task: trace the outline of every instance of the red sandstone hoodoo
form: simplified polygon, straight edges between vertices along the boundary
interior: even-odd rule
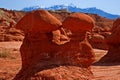
[[[91,30],[94,26],[94,21],[88,16],[84,14],[78,13],[74,13],[67,17],[63,23],[64,28],[68,29],[70,30],[72,34],[71,35],[67,35],[67,31],[65,36],[69,38],[69,42],[68,40],[66,43],[59,45],[53,42],[52,41],[54,36],[59,36],[57,37],[61,38],[60,35],[59,35],[52,33],[52,32],[59,29],[62,35],[62,33],[60,29],[62,23],[53,16],[48,12],[44,10],[37,10],[39,11],[34,11],[27,14],[20,20],[16,26],[16,28],[18,28],[24,31],[25,33],[25,38],[22,45],[20,49],[22,60],[22,67],[20,71],[16,76],[14,79],[15,80],[91,80],[93,77],[93,75],[89,68],[92,63],[93,63],[94,59],[94,54],[93,49],[87,40],[86,33],[86,32]],[[78,20],[75,22],[73,21]],[[69,16],[73,15],[72,16],[72,17]],[[28,21],[28,22],[26,21],[27,19]],[[60,39],[55,39],[58,40]],[[82,27],[81,25],[82,23]]]

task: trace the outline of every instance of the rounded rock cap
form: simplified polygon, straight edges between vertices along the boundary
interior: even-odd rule
[[[87,31],[92,30],[93,26],[94,28],[95,22],[92,18],[93,17],[91,17],[87,15],[82,13],[76,13],[78,12],[74,13],[73,13],[68,16],[63,22],[62,25],[63,23],[63,27],[64,27],[71,30],[72,31]]]
[[[37,11],[33,11],[28,13],[16,24],[16,28],[19,29],[23,30],[25,32],[30,32],[28,31],[34,32],[38,32],[38,31],[42,33],[45,33],[58,29],[62,24],[59,20],[48,12],[49,11],[43,10],[35,10]]]

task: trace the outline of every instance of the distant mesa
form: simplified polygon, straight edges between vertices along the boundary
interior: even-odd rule
[[[95,8],[97,7],[88,8],[84,8],[84,9],[71,5],[66,6],[64,5],[55,5],[50,7],[46,7],[43,9],[48,10],[61,10],[65,9],[71,12],[79,12],[88,13],[97,14],[103,17],[105,17],[111,19],[118,19],[116,18],[120,17],[120,15],[116,15],[109,13],[106,12],[102,10]],[[30,11],[40,9],[42,8],[38,6],[34,6],[32,7],[28,7],[21,9],[24,11]]]

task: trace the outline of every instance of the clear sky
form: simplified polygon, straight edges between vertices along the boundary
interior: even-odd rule
[[[65,4],[63,5],[75,4],[73,5],[81,8],[83,8],[95,7],[97,8],[106,11],[104,12],[108,12],[114,14],[119,14],[120,16],[120,0],[0,0],[0,8],[14,9],[19,10],[23,9],[25,7],[36,6],[45,7],[49,7],[54,5],[58,5]]]

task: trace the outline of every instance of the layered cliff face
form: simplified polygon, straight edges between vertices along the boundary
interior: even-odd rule
[[[106,62],[111,63],[115,62],[113,63],[119,63],[120,61],[120,18],[116,19],[116,20],[113,24],[112,33],[106,40],[107,45],[108,43],[109,48],[108,53],[98,62],[103,62],[108,63]]]
[[[94,20],[92,20],[92,18],[87,15],[78,13],[72,14],[70,15],[64,20],[63,25],[61,25],[62,23],[54,17],[48,12],[44,10],[39,10],[30,13],[26,15],[28,17],[23,17],[20,22],[18,22],[17,26],[16,24],[17,28],[24,30],[25,34],[25,39],[24,37],[23,43],[20,49],[22,61],[22,67],[20,71],[16,76],[14,79],[15,80],[61,80],[76,80],[74,79],[80,80],[84,80],[88,79],[89,80],[93,78],[93,75],[89,68],[90,66],[94,61],[94,54],[93,49],[87,40],[87,31],[90,31],[94,26]],[[29,18],[31,19],[31,16],[28,15],[31,14],[39,17],[34,17],[34,23],[36,26],[32,26],[26,29],[26,27],[19,25],[23,23],[24,23],[25,26],[24,19]],[[77,20],[81,23],[86,24],[86,27],[82,26],[79,25],[75,26],[77,23],[74,21]],[[56,40],[60,42],[61,43],[55,43],[57,42],[52,40]],[[53,32],[57,30],[58,30],[57,33],[55,33]],[[66,41],[66,42],[61,44],[62,41]],[[40,24],[40,23],[44,21],[44,24]],[[82,18],[78,17],[82,15]],[[68,25],[72,25],[74,26],[66,26]],[[29,23],[32,25],[33,23]],[[60,26],[64,26],[63,28]],[[70,19],[70,20],[68,19],[69,17]],[[44,29],[44,30],[42,29],[43,27]],[[41,16],[38,15],[43,15]],[[56,38],[58,39],[53,39]]]

